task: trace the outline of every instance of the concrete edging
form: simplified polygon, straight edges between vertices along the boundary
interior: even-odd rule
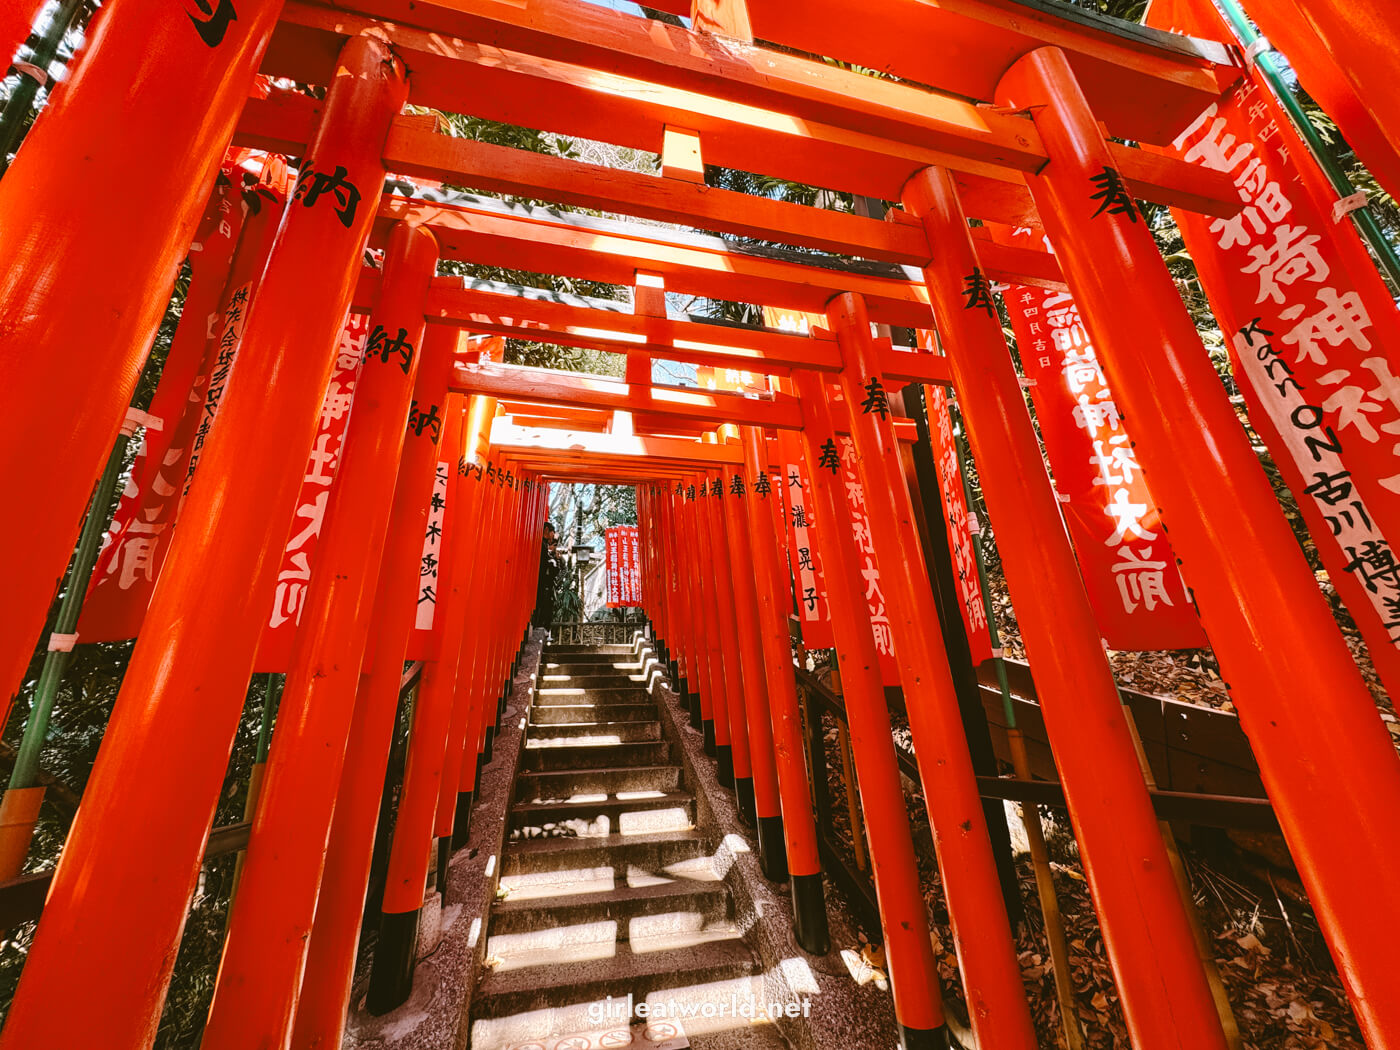
[[[544,642],[544,633],[533,630],[523,649],[507,707],[495,737],[491,762],[483,768],[466,845],[452,854],[448,869],[446,899],[441,914],[441,935],[436,947],[418,960],[410,999],[398,1009],[377,1018],[367,1013],[359,1001],[353,1003],[342,1048],[346,1050],[463,1050],[468,1046],[471,1000],[484,964],[486,944],[485,928],[490,905],[495,900],[507,830],[506,816],[514,790],[523,739],[522,723],[528,710]]]

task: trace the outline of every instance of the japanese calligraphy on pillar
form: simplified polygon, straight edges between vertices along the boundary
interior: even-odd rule
[[[635,607],[641,605],[641,571],[638,546],[638,527],[634,525],[608,527],[605,531],[605,560],[607,583],[607,608]]]
[[[702,389],[747,393],[768,392],[766,376],[746,370],[705,366],[697,366],[697,385]]]
[[[993,656],[985,603],[972,536],[976,527],[969,515],[955,435],[953,431],[946,392],[940,385],[929,387],[928,407],[931,445],[939,482],[940,495],[956,579],[961,611],[974,663],[979,663]]]
[[[257,653],[255,672],[285,671],[289,664],[293,640],[311,578],[313,551],[324,521],[359,370],[369,332],[368,315],[351,314],[342,328],[335,364],[322,404],[318,429],[311,449],[289,539],[286,543],[272,607]]]
[[[809,650],[831,648],[834,644],[826,587],[822,575],[815,542],[811,484],[806,474],[805,465],[796,458],[796,440],[791,434],[783,434],[778,441],[784,455],[782,484],[788,519],[786,523],[787,551],[803,644]]]
[[[1180,135],[1169,152],[1190,162],[1230,173],[1246,207],[1229,220],[1174,212],[1223,333],[1250,418],[1294,494],[1328,574],[1364,635],[1378,670],[1391,690],[1400,688],[1400,571],[1390,544],[1400,525],[1400,315],[1330,185],[1266,87],[1250,69],[1231,95],[1209,108]],[[1217,39],[1230,39],[1229,31],[1211,5],[1197,0],[1158,0],[1151,11],[1151,24]]]
[[[803,646],[810,650],[830,648],[836,645],[815,529],[813,492],[800,444],[803,439],[796,432],[783,430],[777,433],[780,474],[772,480],[780,522],[779,536],[785,541],[790,580],[782,581],[783,586],[791,585],[795,613],[800,623]],[[810,335],[813,325],[823,321],[820,315],[765,306],[764,322],[769,327],[796,334]]]
[[[870,614],[872,631],[879,656],[883,681],[886,686],[899,685],[899,677],[885,596],[882,591],[863,490],[856,472],[857,457],[853,439],[842,434],[838,439],[841,454],[842,484],[850,514],[850,524],[857,551],[858,564],[855,568],[859,571]]]
[[[178,358],[184,329],[172,347],[151,405],[151,414],[161,421],[159,432],[145,431],[96,563],[77,631],[86,642],[132,638],[139,630],[170,540],[170,533],[192,472],[192,447],[197,436],[202,447],[214,414],[206,411],[212,374],[218,366],[220,394],[232,362],[252,282],[224,291],[224,302],[204,318],[183,318],[184,323],[196,323],[204,339],[182,344],[189,355]],[[199,242],[191,248],[192,288],[201,280],[224,282],[247,212],[233,188],[237,167],[224,167],[215,186],[217,206],[211,225],[198,231]],[[204,263],[212,258],[219,261],[207,270]]]
[[[1034,382],[1031,391],[1062,509],[1100,630],[1111,648],[1127,650],[1177,649],[1204,646],[1205,639],[1143,475],[1131,440],[1074,301],[1067,293],[1014,285],[1004,293],[1026,377]]]
[[[415,631],[430,631],[433,627],[438,594],[443,528],[452,465],[446,460],[436,463],[434,483],[430,499],[428,522],[426,527],[419,572],[419,593],[415,621]]]

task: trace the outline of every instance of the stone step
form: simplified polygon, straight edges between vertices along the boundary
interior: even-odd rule
[[[606,657],[597,661],[586,661],[564,658],[559,662],[542,662],[536,672],[538,676],[562,674],[600,674],[609,673],[642,674],[647,666],[629,657]]]
[[[608,797],[595,801],[547,803],[516,803],[511,809],[509,818],[511,830],[524,836],[527,829],[538,829],[542,834],[587,835],[630,834],[654,830],[680,830],[693,827],[696,815],[694,796],[687,792],[624,792],[622,797]]]
[[[616,722],[656,722],[658,717],[657,703],[648,700],[644,702],[597,703],[579,702],[552,704],[533,704],[530,711],[530,726],[583,725],[604,725]]]
[[[613,656],[622,655],[635,656],[636,650],[632,644],[622,644],[590,645],[570,645],[550,644],[543,649],[542,660],[551,661],[561,655],[574,656]]]
[[[509,842],[502,855],[502,879],[514,875],[611,867],[615,872],[639,869],[645,872],[661,873],[678,864],[710,857],[711,853],[707,837],[694,829],[650,834],[613,834],[605,836],[568,838],[551,837]]]
[[[521,802],[565,800],[584,795],[615,795],[619,793],[646,791],[673,792],[680,788],[681,767],[673,765],[647,766],[558,771],[522,772],[517,776],[515,799]]]
[[[640,1000],[657,993],[671,993],[661,997],[683,1002],[693,995],[701,1001],[716,1001],[718,987],[740,978],[744,991],[753,987],[742,979],[759,973],[760,966],[750,950],[741,940],[725,939],[674,950],[634,952],[628,945],[618,945],[608,958],[513,969],[491,969],[485,974],[473,999],[472,1046],[492,1044],[491,1026],[481,1026],[481,1021],[492,1018],[502,1019],[528,1011],[551,1011],[562,1003],[612,999],[625,1002],[629,994]],[[726,988],[723,1000],[730,998]]]
[[[538,676],[536,680],[536,690],[561,689],[596,689],[627,688],[646,689],[650,676],[620,672],[616,673],[559,675],[550,674]]]
[[[655,766],[668,764],[672,758],[670,743],[665,741],[620,743],[571,743],[559,746],[526,748],[521,757],[521,771],[538,772],[606,768],[629,766]]]
[[[629,935],[628,919],[684,913],[700,916],[707,925],[721,923],[733,919],[733,909],[728,887],[722,882],[699,882],[681,880],[634,887],[625,885],[609,891],[582,894],[558,899],[507,899],[494,904],[489,927],[491,936],[562,927],[571,927],[604,920],[615,920],[618,925],[616,940],[627,940]]]
[[[548,685],[536,688],[534,706],[545,706],[563,704],[600,703],[636,703],[645,702],[651,698],[645,687],[634,683],[620,683],[598,688],[584,688],[565,685]]]
[[[734,923],[726,920],[708,923],[697,913],[678,912],[626,920],[602,919],[578,924],[488,937],[486,953],[492,969],[496,972],[613,959],[622,945],[638,953],[682,950],[716,942],[742,939],[742,933]]]
[[[587,722],[532,727],[525,742],[525,748],[563,746],[576,743],[628,743],[642,741],[657,741],[663,739],[660,721],[647,721]]]

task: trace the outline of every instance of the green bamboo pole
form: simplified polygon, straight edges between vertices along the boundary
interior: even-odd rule
[[[27,72],[22,75],[19,83],[0,114],[0,175],[8,168],[8,156],[17,150],[22,140],[25,124],[39,89],[46,82]],[[47,78],[49,68],[56,59],[65,34],[81,9],[86,0],[64,0],[34,49],[28,64],[41,70]]]
[[[0,804],[0,882],[17,876],[27,856],[44,789],[35,787],[40,758],[58,691],[71,657],[71,645],[47,650],[6,792]],[[64,588],[52,634],[59,637],[74,634],[99,549],[101,537],[109,521],[108,512],[134,429],[151,419],[143,413],[131,409],[121,429],[93,495]]]
[[[94,494],[80,537],[53,629],[54,635],[71,635],[75,630],[103,534],[109,521],[107,513],[134,429],[129,422],[120,432]],[[70,650],[50,650],[46,654],[8,788],[12,789],[32,787],[39,765],[39,758],[59,686],[71,656]]]
[[[1356,192],[1356,188],[1331,153],[1282,75],[1275,54],[1270,50],[1263,50],[1253,58],[1261,72],[1340,198],[1351,196]],[[1368,205],[1350,212],[1351,218],[1379,261],[1382,270],[1396,291],[1400,291],[1400,258],[1384,235]],[[1216,0],[1240,41],[1248,49],[1261,39],[1236,0]]]
[[[243,816],[244,822],[251,822],[255,813],[270,747],[270,740],[275,720],[275,715],[286,680],[286,674],[270,672],[264,675],[264,698],[254,762],[251,769]],[[240,850],[236,856],[233,876],[230,888],[230,905],[225,917],[226,926],[233,914],[232,902],[237,893],[246,856],[246,850]]]

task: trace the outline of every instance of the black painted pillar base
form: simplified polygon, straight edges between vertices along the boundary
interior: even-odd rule
[[[679,683],[680,679],[678,661],[674,659],[668,659],[666,663],[669,674],[668,675],[669,681],[673,683]]]
[[[450,842],[453,849],[461,848],[468,841],[470,834],[470,826],[474,791],[458,792],[455,803],[453,828]]]
[[[732,758],[732,745],[716,745],[715,754],[717,765],[717,779],[721,785],[733,789],[735,780],[734,776]],[[708,723],[706,727],[712,730],[713,723]]]
[[[411,992],[416,956],[419,922],[419,910],[401,913],[380,913],[378,939],[373,958],[366,1007],[372,1015],[379,1016],[392,1011],[407,1001]]]
[[[742,777],[734,776],[734,785],[738,814],[741,821],[746,827],[756,827],[757,815],[754,788],[752,777]]]
[[[900,1024],[900,1043],[902,1050],[949,1050],[950,1046],[949,1034],[945,1025],[934,1029],[916,1029]]]
[[[447,885],[447,875],[452,853],[452,842],[450,836],[442,836],[437,839],[437,864],[435,886],[436,892],[445,900]]]
[[[691,726],[696,729],[702,729],[704,719],[703,719],[700,695],[698,690],[687,688],[686,696]]]
[[[478,797],[480,796],[481,786],[481,777],[483,769],[486,763],[485,756],[478,752],[473,782],[473,793]]]
[[[494,740],[496,729],[495,724],[488,724],[485,728],[484,747],[482,753],[482,762],[487,765],[492,761]]]
[[[787,865],[786,848],[781,814],[769,817],[757,816],[757,831],[760,866],[765,878],[774,883],[787,881],[789,874]]]
[[[790,880],[790,889],[793,905],[795,939],[802,949],[814,955],[826,955],[831,948],[822,874],[818,872],[806,875],[791,875]]]
[[[712,757],[716,756],[717,751],[713,719],[709,720],[704,720],[702,724],[703,740],[703,749],[706,754]]]

